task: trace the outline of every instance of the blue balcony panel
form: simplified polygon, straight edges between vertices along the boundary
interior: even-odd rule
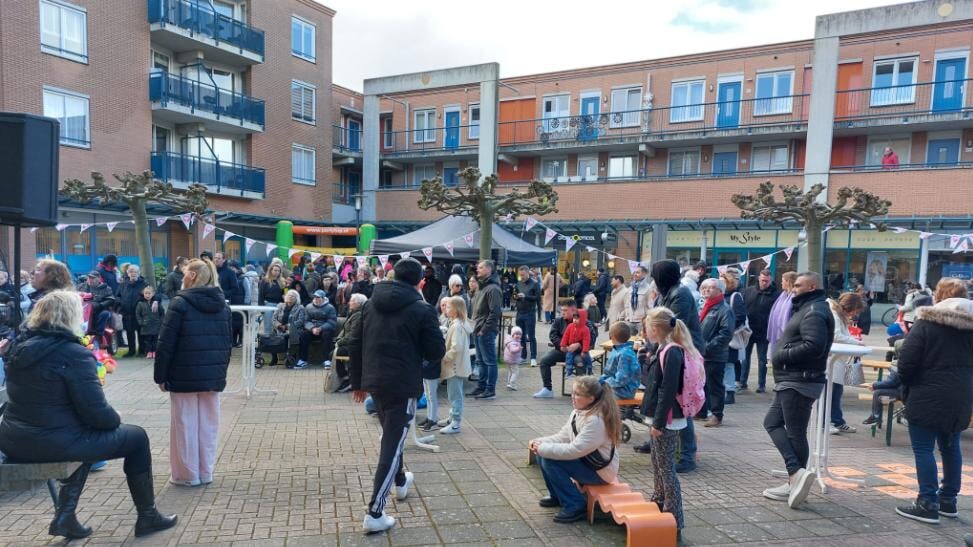
[[[148,21],[153,32],[152,40],[177,52],[205,49],[207,58],[216,61],[239,65],[264,63],[265,41],[264,32],[241,21],[215,12],[208,1],[194,0],[148,0]]]
[[[212,85],[165,72],[155,72],[150,75],[149,84],[149,97],[157,118],[176,123],[197,123],[201,121],[216,130],[237,134],[244,134],[263,131],[265,127],[265,106],[264,101]]]
[[[150,166],[156,178],[179,187],[185,187],[193,183],[199,183],[205,185],[210,193],[254,199],[261,199],[265,197],[266,174],[264,169],[240,164],[231,163],[188,155],[165,152],[154,152],[151,156]]]

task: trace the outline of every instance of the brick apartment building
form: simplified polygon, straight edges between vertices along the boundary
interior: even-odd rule
[[[973,3],[922,2],[818,17],[816,39],[500,79],[499,84],[472,82],[438,85],[479,66],[365,81],[365,95],[344,90],[336,118],[334,160],[337,198],[358,193],[363,179],[367,220],[377,222],[381,235],[410,230],[440,216],[416,208],[418,183],[439,174],[449,183],[463,167],[484,165],[480,142],[482,85],[492,85],[497,92],[495,162],[480,171],[496,172],[503,185],[513,187],[535,178],[557,183],[560,211],[541,220],[562,233],[577,235],[582,244],[561,255],[561,272],[615,265],[586,245],[627,258],[650,259],[653,234],[667,233],[664,254],[688,263],[703,255],[714,265],[750,260],[798,243],[799,226],[770,226],[742,220],[729,198],[734,193],[752,193],[762,181],[801,186],[824,182],[832,195],[842,186],[858,186],[892,200],[891,225],[922,231],[965,234],[973,231],[973,117],[973,98],[969,98],[969,54],[973,39]],[[917,232],[877,232],[868,228],[827,232],[825,267],[834,286],[863,281],[866,261],[880,259],[887,263],[887,284],[879,299],[898,299],[904,280],[934,282],[944,274],[968,276],[973,272],[973,256],[952,253],[943,237],[922,241]],[[892,147],[900,163],[894,168],[882,168],[884,148]],[[373,94],[378,112],[368,112],[369,88],[404,90]],[[797,261],[774,260],[775,274],[796,268]],[[543,230],[538,228],[524,237],[543,243]],[[378,177],[362,176],[370,162],[376,165]],[[751,276],[764,265],[758,259],[751,264]],[[370,131],[377,156],[374,160],[368,146]],[[512,226],[520,234],[522,221]]]
[[[307,225],[323,224],[331,216],[331,120],[332,26],[334,11],[314,0],[4,0],[0,5],[0,111],[29,112],[56,118],[61,122],[60,179],[87,179],[92,171],[110,174],[149,170],[178,188],[196,182],[205,184],[219,225],[245,237],[272,242],[275,223],[282,217]],[[123,261],[136,259],[133,228],[122,224],[110,232],[102,225],[82,231],[76,226],[60,232],[52,228],[24,234],[25,256],[53,254],[79,273],[89,270],[104,254],[115,253]],[[187,231],[175,217],[161,227],[151,224],[155,260],[167,264],[175,256],[224,247],[220,237],[200,242],[198,230]],[[61,201],[60,222],[67,224],[111,222],[128,218],[121,212]],[[224,243],[229,257],[246,258],[241,238],[237,236]],[[11,229],[0,232],[0,247],[10,249]],[[157,208],[154,216],[180,213]],[[253,250],[263,258],[264,248]]]

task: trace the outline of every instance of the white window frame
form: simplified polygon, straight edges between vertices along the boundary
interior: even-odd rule
[[[638,155],[622,155],[620,156],[613,156],[609,158],[608,167],[608,178],[614,180],[635,178],[638,173]],[[624,164],[623,167],[623,173],[619,175],[612,173],[612,164],[614,160],[623,160],[626,159],[631,160],[631,174],[624,174]]]
[[[580,181],[586,182],[599,180],[599,159],[597,155],[579,155],[577,159],[576,170],[576,175]],[[582,171],[581,167],[583,162],[594,162],[595,169],[593,174],[590,178]]]
[[[423,179],[431,180],[436,177],[438,173],[436,172],[434,164],[416,164],[413,168],[413,186],[419,187]],[[420,169],[422,174],[420,176]]]
[[[60,123],[60,130],[59,141],[60,145],[77,148],[90,149],[91,145],[90,118],[90,97],[87,95],[67,90],[48,86],[44,86],[42,94],[42,105],[47,99],[48,95],[60,97],[62,101],[62,111],[66,112],[67,108],[66,101],[69,98],[83,101],[85,111],[84,122],[84,135],[87,139],[71,139],[66,141],[63,139],[68,138],[65,133],[67,126],[63,119],[57,119]],[[47,112],[45,112],[45,116],[52,117]]]
[[[613,88],[611,93],[610,128],[637,127],[641,125],[641,112],[640,108],[642,99],[642,88],[640,85],[627,87]],[[636,113],[632,111],[628,104],[632,91],[637,92],[638,98],[636,102]],[[622,94],[624,92],[625,104],[621,105],[616,103],[616,94]],[[615,113],[623,113],[621,121],[615,122]]]
[[[316,186],[316,151],[313,147],[292,143],[292,183],[310,186]],[[294,168],[295,162],[295,154],[301,154],[300,162],[305,164],[301,167],[306,168],[307,154],[310,154],[311,178],[302,177],[297,175],[303,175],[307,172],[297,173]]]
[[[755,78],[753,112],[753,116],[771,116],[791,113],[793,109],[793,91],[795,75],[793,70],[778,70],[758,73]],[[772,77],[772,84],[771,95],[767,97],[759,96],[760,80]],[[790,76],[787,90],[780,89],[780,78],[784,75]]]
[[[749,170],[752,172],[771,172],[782,171],[791,169],[791,148],[788,143],[782,142],[767,142],[765,143],[754,143],[751,148],[751,153],[749,161]],[[769,159],[770,163],[768,164],[766,169],[755,167],[756,163],[756,154],[762,150],[769,150],[770,154]],[[773,164],[773,150],[782,148],[785,152],[785,158],[786,166],[775,168]]]
[[[308,83],[297,80],[292,80],[291,87],[291,101],[292,119],[299,122],[311,125],[316,125],[316,86]],[[307,113],[304,110],[304,93],[311,92],[311,120],[307,120],[303,115]],[[301,105],[301,112],[294,113],[294,98],[295,88],[302,90]]]
[[[316,64],[316,26],[314,23],[295,15],[291,15],[291,52],[293,56]],[[301,45],[302,51],[296,53],[293,48],[294,30],[295,23],[298,25],[301,31]],[[310,55],[303,51],[305,34],[310,29],[311,37],[311,50]]]
[[[88,64],[87,15],[86,8],[58,0],[39,0],[39,19],[41,52],[57,56],[84,64]],[[80,41],[82,51],[73,51],[65,49],[64,36],[63,32],[65,17],[68,13],[81,16],[82,20]],[[44,23],[43,10],[45,5],[57,10],[58,18],[58,28],[56,32],[58,40],[58,44],[44,43]]]
[[[687,148],[681,148],[671,149],[667,155],[666,162],[667,176],[687,177],[692,176],[697,176],[701,174],[701,147],[689,147]],[[685,154],[688,153],[696,153],[696,163],[694,171],[691,173],[683,171],[683,172],[675,174],[672,171],[672,157],[676,154]],[[684,156],[682,163],[684,168],[686,161]]]
[[[167,53],[154,48],[151,51],[150,67],[153,72],[160,71],[169,72],[172,67],[172,56]],[[164,69],[156,68],[157,61],[157,57],[165,58],[166,63]]]
[[[382,122],[383,148],[388,149],[392,149],[394,145],[393,120],[392,116],[382,117]]]
[[[540,167],[540,173],[543,181],[548,182],[567,182],[569,177],[567,173],[568,167],[568,162],[567,157],[548,157],[544,158],[541,158]],[[557,176],[551,177],[546,176],[545,165],[552,162],[556,162],[560,164],[559,173]]]
[[[437,130],[436,125],[436,108],[423,109],[415,110],[413,114],[414,129],[413,134],[413,144],[435,143]],[[421,116],[425,120],[421,129],[420,127],[419,120]],[[432,126],[429,125],[430,119]]]
[[[697,79],[672,82],[671,86],[670,105],[670,123],[681,123],[699,121],[704,120],[705,110],[705,91],[706,79]],[[690,100],[691,93],[694,86],[699,86],[700,90],[700,102],[696,103],[676,104],[675,98],[677,88],[686,86],[686,95],[687,101]]]
[[[904,148],[893,147],[893,151],[895,152],[899,159],[900,164],[907,164],[911,163],[912,136],[911,132],[904,134],[897,134],[877,135],[869,136],[866,145],[866,153],[865,164],[868,166],[881,166],[881,152],[876,163],[871,161],[871,151],[874,145],[878,144],[883,148],[890,145],[891,141],[896,140],[900,141],[905,140],[909,142]],[[927,135],[927,141],[929,140]]]
[[[904,56],[885,59],[876,59],[872,65],[872,87],[869,94],[869,106],[874,107],[890,106],[915,103],[916,97],[916,85],[920,62],[918,56]],[[894,85],[886,87],[878,87],[876,83],[878,67],[893,63],[892,81]],[[910,61],[913,66],[911,83],[899,85],[895,84],[898,78],[901,62]]]
[[[468,136],[468,140],[478,140],[480,133],[480,115],[481,111],[480,107],[480,103],[470,103],[468,107],[468,125],[469,123]],[[475,109],[477,114],[477,119],[473,121],[473,113]]]
[[[544,131],[548,133],[555,131],[560,131],[569,127],[568,120],[570,116],[570,93],[561,93],[544,96],[542,100],[542,115]],[[563,100],[563,109],[554,110]],[[551,112],[547,112],[548,104],[551,104]],[[551,120],[557,120],[556,127]]]

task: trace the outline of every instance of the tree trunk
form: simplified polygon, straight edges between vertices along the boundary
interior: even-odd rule
[[[135,228],[135,233],[139,257],[140,266],[142,275],[148,284],[155,288],[156,285],[154,274],[154,266],[152,258],[151,239],[149,229],[145,202],[141,200],[134,200],[128,203],[133,217]]]
[[[480,219],[479,250],[479,256],[480,260],[490,259],[492,251],[492,231],[494,214],[491,209],[486,211],[481,211]]]
[[[824,275],[822,268],[823,255],[822,254],[822,225],[818,222],[812,221],[808,221],[805,226],[807,237],[807,246],[806,251],[808,254],[808,270],[814,272]]]

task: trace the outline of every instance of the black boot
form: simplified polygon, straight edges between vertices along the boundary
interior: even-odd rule
[[[177,515],[166,516],[159,513],[155,506],[154,489],[151,470],[137,475],[126,475],[127,483],[137,511],[137,520],[135,526],[135,536],[140,537],[173,527],[177,521]]]
[[[732,404],[735,404],[735,392],[733,391],[726,391],[724,404],[728,405]]]
[[[64,481],[62,480],[54,519],[49,526],[49,534],[53,536],[61,536],[70,539],[78,539],[85,538],[91,535],[92,531],[91,527],[85,527],[79,523],[76,517],[76,511],[80,497],[90,470],[91,464],[82,464],[77,470]]]

